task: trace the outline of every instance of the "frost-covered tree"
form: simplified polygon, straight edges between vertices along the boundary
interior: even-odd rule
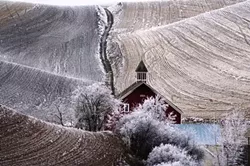
[[[217,149],[217,155],[216,153],[217,161],[218,165],[223,166],[232,166],[239,165],[244,162],[242,158],[244,151],[244,145],[246,145],[247,141],[245,135],[247,131],[248,126],[244,113],[239,111],[233,111],[225,115],[225,117],[221,123],[221,141],[220,139],[221,145],[222,145],[220,149]]]
[[[132,112],[130,111],[126,111],[126,110],[122,108],[122,104],[121,107],[117,110],[112,112],[107,115],[107,123],[105,125],[105,129],[112,131],[116,128],[116,125],[122,117]]]
[[[84,88],[79,88],[74,92],[75,94],[74,98],[76,102],[75,116],[77,120],[76,125],[77,128],[79,128],[90,131],[99,131],[104,129],[104,126],[107,119],[107,115],[112,112],[118,109],[120,102],[119,100],[115,99],[111,92],[104,84],[100,83],[94,83],[94,84]]]
[[[151,97],[144,101],[144,103],[138,106],[138,108],[133,109],[135,110],[130,110],[129,112],[125,110],[121,107],[116,111],[115,111],[108,115],[108,121],[107,126],[106,124],[107,129],[111,130],[115,129],[115,127],[119,120],[126,115],[130,114],[132,112],[139,110],[144,110],[149,114],[157,119],[161,121],[167,121],[170,123],[175,123],[176,119],[176,115],[172,112],[171,112],[167,115],[166,116],[165,110],[166,110],[168,106],[164,100],[158,96],[156,96],[156,98]]]
[[[150,154],[149,155],[146,164],[148,166],[165,166],[169,165],[188,166],[198,166],[198,164],[191,156],[187,154],[188,152],[184,149],[182,149],[176,146],[170,144],[166,144],[166,145],[161,144],[160,146],[154,148]]]
[[[73,127],[74,125],[74,109],[71,102],[71,98],[66,98],[58,97],[57,99],[53,101],[50,105],[45,108],[46,112],[48,112],[48,116],[47,121],[54,123],[60,124],[60,125],[69,127]]]
[[[150,98],[146,100],[143,104],[138,107],[130,114],[124,116],[119,122],[116,128],[116,132],[127,142],[129,148],[133,154],[135,158],[136,158],[142,161],[147,159],[149,154],[154,148],[163,144],[170,144],[178,147],[182,149],[186,149],[188,155],[192,156],[192,159],[198,161],[203,158],[203,151],[197,147],[188,135],[174,126],[171,121],[167,119],[165,112],[167,106],[163,100],[158,97],[156,98]]]

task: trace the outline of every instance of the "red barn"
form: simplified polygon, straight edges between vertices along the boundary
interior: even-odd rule
[[[143,61],[141,61],[136,69],[137,77],[137,82],[134,83],[118,95],[117,97],[122,100],[125,104],[124,109],[126,109],[128,111],[132,109],[140,104],[142,104],[145,99],[149,97],[156,97],[156,95],[158,95],[162,97],[167,103],[169,105],[167,109],[166,108],[166,112],[167,116],[170,112],[173,112],[176,116],[176,123],[179,124],[181,123],[181,117],[182,111],[176,106],[171,102],[164,97],[149,85],[148,85],[146,81],[147,79],[147,73],[148,71]]]

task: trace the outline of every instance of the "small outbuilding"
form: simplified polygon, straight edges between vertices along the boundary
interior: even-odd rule
[[[175,116],[176,114],[176,124],[180,124],[181,122],[181,115],[183,112],[176,106],[170,101],[168,100],[147,83],[147,73],[148,71],[143,61],[141,61],[136,69],[137,81],[121,92],[117,97],[123,101],[125,103],[123,108],[127,111],[131,111],[134,108],[143,103],[145,99],[151,97],[155,97],[158,95],[164,99],[168,105],[168,109],[167,107],[166,112],[167,115],[172,112]]]

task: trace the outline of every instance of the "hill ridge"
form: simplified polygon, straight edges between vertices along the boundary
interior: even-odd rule
[[[140,60],[144,61],[149,71],[149,76],[148,83],[185,112],[185,116],[218,117],[223,113],[233,109],[248,110],[250,98],[248,94],[250,81],[249,73],[250,69],[249,45],[246,41],[250,35],[248,20],[249,21],[250,1],[246,1],[241,3],[195,16],[163,27],[127,34],[118,34],[116,42],[118,43],[124,62],[120,73],[116,72],[116,84],[118,91],[121,91],[136,81],[134,71]]]
[[[77,129],[67,128],[39,120],[35,118],[26,116],[0,105],[0,147],[1,145],[0,154],[0,166],[18,165],[22,166],[37,165],[48,165],[46,166],[55,165],[62,166],[75,165],[98,166],[109,166],[115,163],[123,154],[123,142],[120,140],[110,132],[98,132],[94,133],[83,131]]]

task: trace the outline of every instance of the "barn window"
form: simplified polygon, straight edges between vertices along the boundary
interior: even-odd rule
[[[129,105],[130,104],[125,103],[124,105],[123,103],[123,108],[124,112],[129,112],[129,108],[130,110]]]
[[[146,83],[146,72],[137,72],[137,80],[138,82],[142,82]]]

